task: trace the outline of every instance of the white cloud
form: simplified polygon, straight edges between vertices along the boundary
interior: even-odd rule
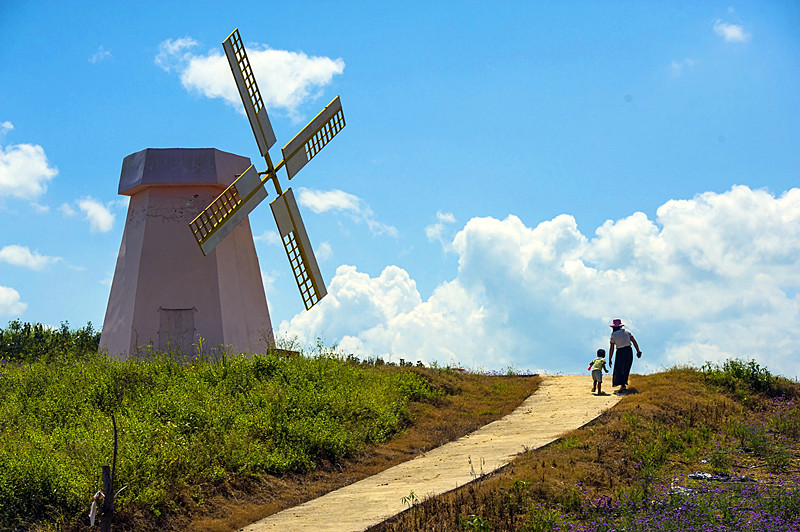
[[[313,340],[318,335],[358,354],[489,367],[545,368],[551,371],[580,372],[598,347],[607,348],[608,322],[618,316],[634,331],[646,355],[634,364],[634,371],[645,371],[680,362],[702,363],[731,357],[754,358],[774,371],[792,377],[797,376],[796,347],[800,342],[800,276],[800,189],[792,189],[777,197],[765,191],[736,186],[723,194],[705,193],[688,200],[672,200],[659,207],[655,222],[642,213],[604,223],[591,237],[581,234],[573,217],[563,214],[529,229],[513,214],[505,219],[473,218],[453,238],[449,249],[459,256],[458,272],[452,280],[442,282],[425,301],[406,271],[391,265],[374,279],[350,266],[340,266],[329,285],[329,295],[310,311],[302,313],[281,325],[283,333]]]
[[[271,245],[275,245],[282,246],[281,238],[277,231],[273,230],[266,230],[259,235],[253,237],[255,241],[260,242],[264,242]]]
[[[274,272],[270,273],[263,270],[260,270],[262,281],[263,286],[266,294],[268,295],[272,293],[275,281],[278,275]]]
[[[108,206],[90,197],[78,200],[77,204],[80,211],[84,213],[85,219],[90,222],[90,232],[109,232],[113,227],[115,216],[110,210],[110,206],[118,204],[116,201],[110,202]]]
[[[714,23],[713,28],[716,34],[724,38],[725,42],[745,42],[749,39],[750,35],[744,31],[744,26],[727,23],[717,18]]]
[[[687,70],[693,69],[696,64],[695,60],[690,58],[686,58],[681,60],[672,60],[670,67],[670,74],[673,78],[677,78],[682,76]]]
[[[103,46],[99,46],[98,50],[89,59],[89,63],[97,63],[109,58],[112,57],[112,53],[108,50],[106,50]]]
[[[333,256],[333,251],[331,246],[329,242],[325,241],[319,244],[315,249],[314,254],[318,261],[325,261],[329,259]]]
[[[59,208],[59,211],[64,215],[69,217],[74,216],[78,213],[74,210],[71,205],[64,203],[66,204],[62,204]]]
[[[21,315],[27,308],[27,304],[20,301],[20,295],[17,291],[10,287],[0,286],[0,316],[10,316],[15,317]]]
[[[318,214],[330,211],[346,213],[355,223],[365,223],[374,235],[381,235],[398,236],[398,230],[393,226],[382,223],[376,220],[374,212],[363,200],[352,194],[339,190],[322,191],[309,189],[301,187],[298,191],[298,204],[309,209]]]
[[[324,57],[309,56],[301,52],[293,52],[258,46],[248,46],[247,54],[263,100],[268,110],[281,109],[294,119],[299,119],[298,109],[303,103],[319,98],[322,87],[329,84],[334,76],[343,72],[345,64],[341,58],[335,59]],[[163,70],[178,72],[183,86],[188,90],[194,90],[210,98],[221,98],[241,111],[241,100],[231,75],[227,60],[221,52],[214,50],[205,55],[195,55],[191,51],[198,43],[192,39],[186,37],[176,40],[168,40],[161,43],[155,61]]]
[[[57,175],[58,171],[55,167],[50,166],[43,148],[39,145],[27,144],[17,144],[6,146],[0,145],[0,196],[11,196],[28,200],[35,200],[46,192],[48,182]],[[3,135],[12,130],[14,125],[6,121],[0,127]]]
[[[159,44],[159,51],[155,58],[155,64],[167,72],[170,72],[175,69],[179,69],[186,63],[191,60],[192,56],[189,51],[198,44],[195,40],[189,37],[174,39],[176,40],[168,39]]]
[[[455,216],[451,213],[443,213],[439,210],[437,213],[437,223],[427,226],[425,230],[426,237],[432,242],[442,240],[442,236],[445,228],[445,224],[451,224],[455,223]]]
[[[62,260],[60,257],[55,257],[42,255],[37,252],[31,252],[29,248],[18,245],[7,245],[0,249],[0,262],[5,262],[12,265],[27,268],[33,270],[40,270],[49,265]]]
[[[298,201],[301,205],[310,209],[317,214],[332,211],[348,211],[356,213],[360,212],[361,208],[361,200],[356,196],[340,190],[321,191],[304,188],[300,188]]]

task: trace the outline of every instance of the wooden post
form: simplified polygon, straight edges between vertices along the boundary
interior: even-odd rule
[[[115,494],[114,491],[114,480],[116,465],[118,437],[115,417],[111,415],[114,432],[114,441],[112,467],[106,465],[102,466],[102,472],[103,488],[105,496],[102,508],[101,522],[100,525],[101,532],[110,532],[113,516],[113,510]]]

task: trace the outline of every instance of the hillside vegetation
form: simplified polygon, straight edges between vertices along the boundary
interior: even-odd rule
[[[512,410],[538,386],[536,377],[463,374],[448,369],[385,365],[380,359],[361,361],[320,346],[303,356],[289,357],[273,354],[184,363],[158,353],[136,361],[112,361],[97,353],[98,335],[91,325],[75,330],[12,322],[0,337],[0,530],[88,530],[87,510],[93,493],[100,488],[100,465],[111,464],[113,414],[120,430],[116,485],[124,488],[118,499],[114,530],[235,530],[252,521],[360,479],[458,437]],[[524,453],[503,470],[443,496],[424,500],[408,497],[409,510],[372,531],[498,531],[502,530],[595,532],[668,530],[681,531],[800,531],[800,384],[774,375],[753,361],[732,360],[699,368],[681,367],[646,376],[633,375],[631,391],[620,403],[588,425],[543,448]]]
[[[644,532],[653,531],[708,532],[798,532],[800,524],[800,385],[772,374],[756,363],[732,360],[719,365],[707,365],[702,368],[675,368],[649,376],[633,376],[631,393],[610,410],[585,427],[568,434],[547,447],[525,453],[500,472],[445,495],[420,502],[396,518],[370,529],[374,532],[420,530],[431,531],[496,531],[517,530],[535,532]],[[587,388],[586,402],[592,400]]]
[[[98,335],[91,326],[71,331],[66,323],[59,329],[14,322],[0,332],[0,495],[0,530],[80,530],[86,528],[91,497],[101,486],[100,465],[111,465],[113,445],[112,414],[120,431],[115,485],[124,488],[117,500],[115,530],[230,529],[242,523],[242,518],[210,519],[214,514],[241,512],[248,497],[263,497],[255,518],[263,512],[263,498],[277,483],[285,493],[273,497],[272,512],[317,493],[307,480],[316,477],[322,490],[344,478],[361,476],[459,436],[511,410],[536,388],[530,379],[459,375],[450,370],[386,365],[381,360],[359,361],[320,346],[306,356],[226,356],[216,361],[180,362],[161,353],[130,361],[112,360],[97,352]],[[383,444],[392,437],[407,450]],[[424,434],[415,432],[413,422],[425,427]],[[367,455],[381,457],[381,463],[372,463]],[[457,399],[466,391],[471,399]]]

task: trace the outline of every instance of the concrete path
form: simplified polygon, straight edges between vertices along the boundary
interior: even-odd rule
[[[562,434],[581,427],[621,400],[617,395],[596,396],[590,393],[592,378],[588,375],[544,375],[539,389],[510,414],[477,430],[466,436],[370,477],[300,505],[275,514],[244,528],[243,532],[290,531],[339,532],[362,531],[407,509],[402,501],[412,490],[419,499],[447,492],[470,482],[482,474],[487,474],[508,464],[517,454],[543,446],[555,440]]]

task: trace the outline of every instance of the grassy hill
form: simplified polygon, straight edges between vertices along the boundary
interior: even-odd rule
[[[462,375],[450,370],[386,365],[380,359],[367,361],[341,356],[321,346],[306,356],[257,355],[253,357],[229,356],[220,360],[184,363],[156,352],[140,360],[114,361],[97,353],[97,335],[90,325],[80,330],[54,329],[14,322],[0,332],[0,485],[0,530],[83,530],[92,496],[101,486],[100,467],[112,462],[113,437],[112,414],[120,431],[115,486],[124,487],[117,500],[115,530],[230,529],[372,473],[469,432],[509,412],[536,388],[535,378]]]
[[[610,532],[615,531],[732,531],[797,532],[800,526],[800,385],[774,376],[754,362],[732,360],[718,366],[706,365],[703,369],[675,368],[658,374],[632,377],[633,392],[597,420],[544,448],[523,454],[500,472],[445,495],[421,502],[391,521],[372,528],[372,532],[419,530],[431,531],[494,530]]]
[[[116,502],[115,530],[230,530],[370,475],[458,437],[511,411],[537,388],[537,377],[462,374],[449,369],[385,365],[380,359],[365,361],[341,356],[322,346],[300,358],[270,354],[182,364],[157,352],[142,360],[118,362],[96,354],[98,335],[89,325],[81,329],[52,329],[13,322],[0,336],[0,530],[88,530],[87,514],[92,495],[101,487],[100,466],[112,463],[112,413],[120,429],[116,485],[124,488]],[[593,532],[663,530],[798,530],[800,510],[800,387],[753,362],[733,361],[717,366],[676,368],[654,375],[632,377],[632,393],[599,419],[544,448],[525,453],[503,470],[446,495],[412,504],[407,512],[372,529],[376,531],[567,530]]]

